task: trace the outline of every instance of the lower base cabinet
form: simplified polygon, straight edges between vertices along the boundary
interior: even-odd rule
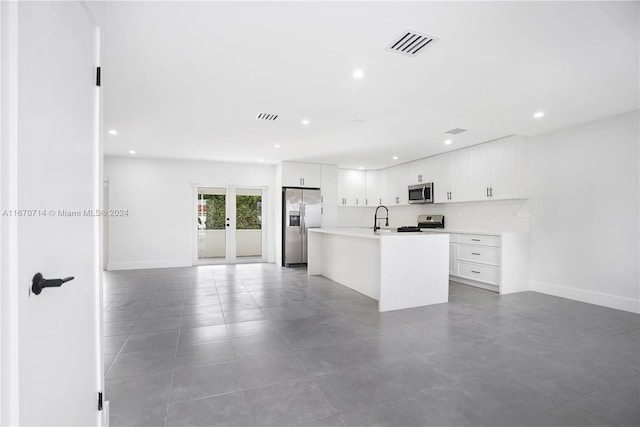
[[[503,232],[505,233],[486,234],[450,233],[450,255],[449,266],[450,280],[461,283],[486,289],[505,294],[519,292],[528,290],[529,272],[529,233],[523,232]]]

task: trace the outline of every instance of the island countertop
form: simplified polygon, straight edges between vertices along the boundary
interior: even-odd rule
[[[435,232],[423,230],[422,232],[399,232],[395,229],[380,229],[374,233],[373,228],[311,228],[307,231],[311,232],[338,235],[374,239],[378,239],[389,237],[419,237],[430,236],[442,234],[442,232]]]

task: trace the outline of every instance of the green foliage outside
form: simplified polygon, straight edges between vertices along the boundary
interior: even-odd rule
[[[261,229],[261,196],[238,195],[236,198],[236,229]]]
[[[236,197],[236,229],[261,229],[261,196],[246,196],[240,195]],[[207,204],[206,219],[206,229],[211,230],[220,230],[225,228],[226,212],[225,199],[226,195],[204,195]]]

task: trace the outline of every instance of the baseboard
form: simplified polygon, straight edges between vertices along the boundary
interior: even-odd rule
[[[640,301],[628,298],[590,291],[531,280],[530,283],[530,290],[542,293],[565,298],[606,307],[636,313],[640,313]]]
[[[107,266],[108,271],[126,270],[141,269],[164,268],[185,267],[189,267],[193,265],[193,261],[190,259],[178,259],[174,260],[146,261],[122,262],[109,262]]]

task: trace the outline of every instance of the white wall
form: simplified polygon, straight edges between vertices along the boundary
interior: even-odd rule
[[[499,201],[492,201],[437,204],[420,204],[405,206],[389,206],[389,227],[396,227],[410,225],[417,225],[417,215],[440,214],[445,215],[445,228],[453,230],[476,231],[530,231],[530,223],[529,200],[507,200]],[[339,207],[339,227],[373,227],[375,208]],[[379,214],[385,216],[385,211],[380,209]],[[384,228],[384,220],[380,223]]]
[[[638,110],[564,130],[530,138],[531,168],[531,289],[564,297],[640,313],[639,256],[639,129]]]
[[[268,187],[264,201],[267,214],[265,220],[266,239],[265,256],[270,263],[274,261],[274,207],[274,167],[266,165],[194,161],[107,157],[105,161],[105,178],[109,180],[109,209],[128,209],[128,217],[109,217],[109,269],[157,268],[164,267],[189,266],[193,264],[194,232],[194,205],[192,184],[204,186]]]

